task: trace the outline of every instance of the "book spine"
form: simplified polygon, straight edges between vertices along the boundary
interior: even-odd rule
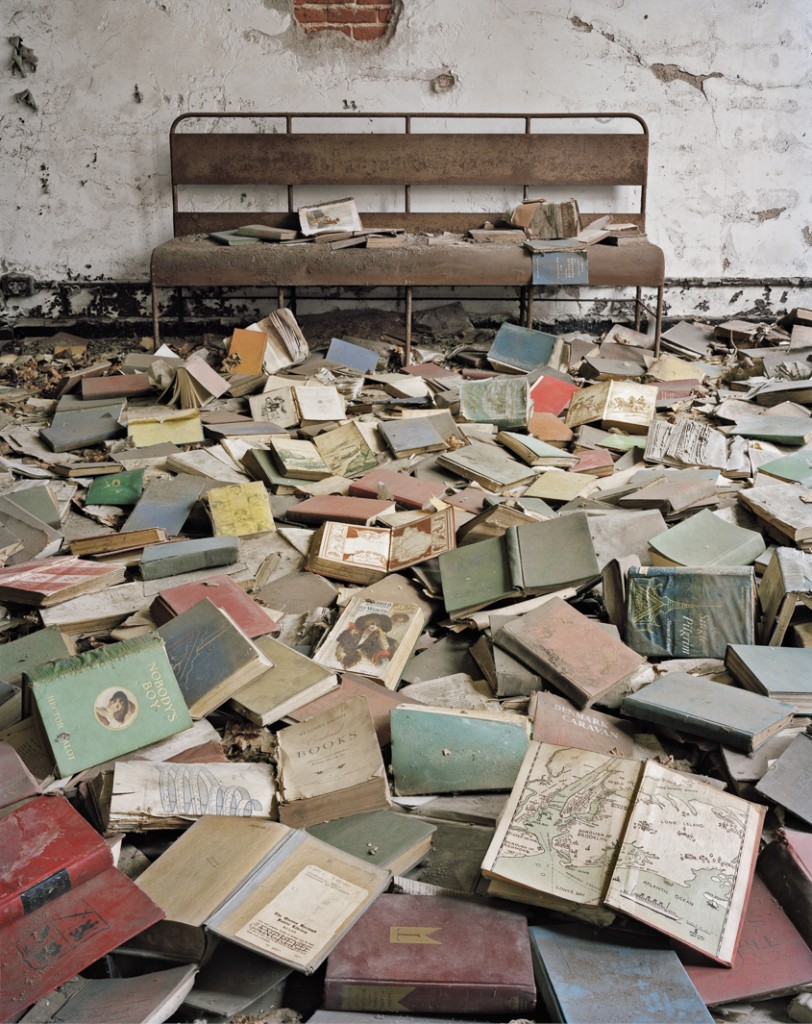
[[[12,893],[0,903],[0,929],[13,921],[32,913],[56,898],[80,886],[113,866],[112,853],[100,837],[98,843],[76,855],[75,848],[65,849],[65,856],[73,858],[63,866],[21,892]],[[31,859],[35,858],[42,843],[41,835],[31,837]]]
[[[512,585],[522,593],[526,592],[520,543],[520,536],[517,526],[510,526],[505,534],[506,555],[509,575]]]
[[[334,979],[327,977],[324,989],[324,1007],[330,1009],[357,1012],[463,1013],[468,1014],[520,1015],[535,1010],[536,998],[535,988],[514,984],[479,986],[475,982],[468,984],[417,982],[405,983]]]

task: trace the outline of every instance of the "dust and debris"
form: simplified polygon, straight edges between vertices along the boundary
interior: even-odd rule
[[[33,95],[29,89],[25,89],[14,94],[15,100],[23,105],[28,106],[33,112],[38,112],[39,108],[37,103]]]
[[[676,81],[681,81],[685,82],[705,95],[704,83],[711,79],[723,78],[725,76],[720,72],[714,72],[706,74],[693,74],[674,64],[655,63],[648,66],[649,70],[661,81],[667,84]]]
[[[11,36],[7,38],[12,48],[12,56],[10,62],[10,68],[12,75],[18,75],[25,78],[30,73],[34,73],[37,68],[38,59],[31,48],[24,46],[20,36]]]

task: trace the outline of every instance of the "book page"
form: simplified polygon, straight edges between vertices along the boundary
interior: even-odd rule
[[[281,960],[304,967],[310,964],[342,928],[347,920],[369,896],[366,890],[311,863],[299,872],[283,890],[236,932],[235,937]]]
[[[690,776],[648,761],[625,833],[605,903],[723,962],[732,963],[741,919],[746,905],[765,809],[703,783]]]
[[[483,874],[581,904],[600,904],[610,876],[617,844],[622,833],[640,773],[639,762],[569,747],[532,743],[483,864]]]
[[[396,572],[405,567],[435,556],[454,547],[453,511],[444,510],[393,530],[391,541],[391,553],[388,570]]]

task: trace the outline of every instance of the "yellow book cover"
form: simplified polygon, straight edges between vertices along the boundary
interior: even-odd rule
[[[268,493],[263,483],[258,481],[248,483],[229,485],[209,489],[207,496],[210,516],[212,520],[214,535],[219,536],[234,536],[243,537],[276,531]]]

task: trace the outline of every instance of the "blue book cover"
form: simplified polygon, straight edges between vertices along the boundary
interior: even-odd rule
[[[755,598],[755,581],[753,567],[697,567],[648,566],[630,569],[628,573],[626,643],[638,653],[650,657],[701,658],[723,658],[728,644],[752,644],[754,640]]]
[[[497,331],[487,357],[490,362],[501,363],[519,370],[528,371],[547,363],[551,356],[557,339],[554,335],[544,332],[510,323],[505,321]]]
[[[588,255],[586,251],[576,252],[556,252],[534,253],[532,257],[532,283],[538,285],[576,285],[589,283],[588,260]]]
[[[539,926],[530,926],[531,949],[537,985],[551,1021],[579,1024],[640,1024],[711,1024],[713,1019],[675,952],[669,949],[634,945],[628,941],[611,941],[592,929],[563,927],[556,929]]]

